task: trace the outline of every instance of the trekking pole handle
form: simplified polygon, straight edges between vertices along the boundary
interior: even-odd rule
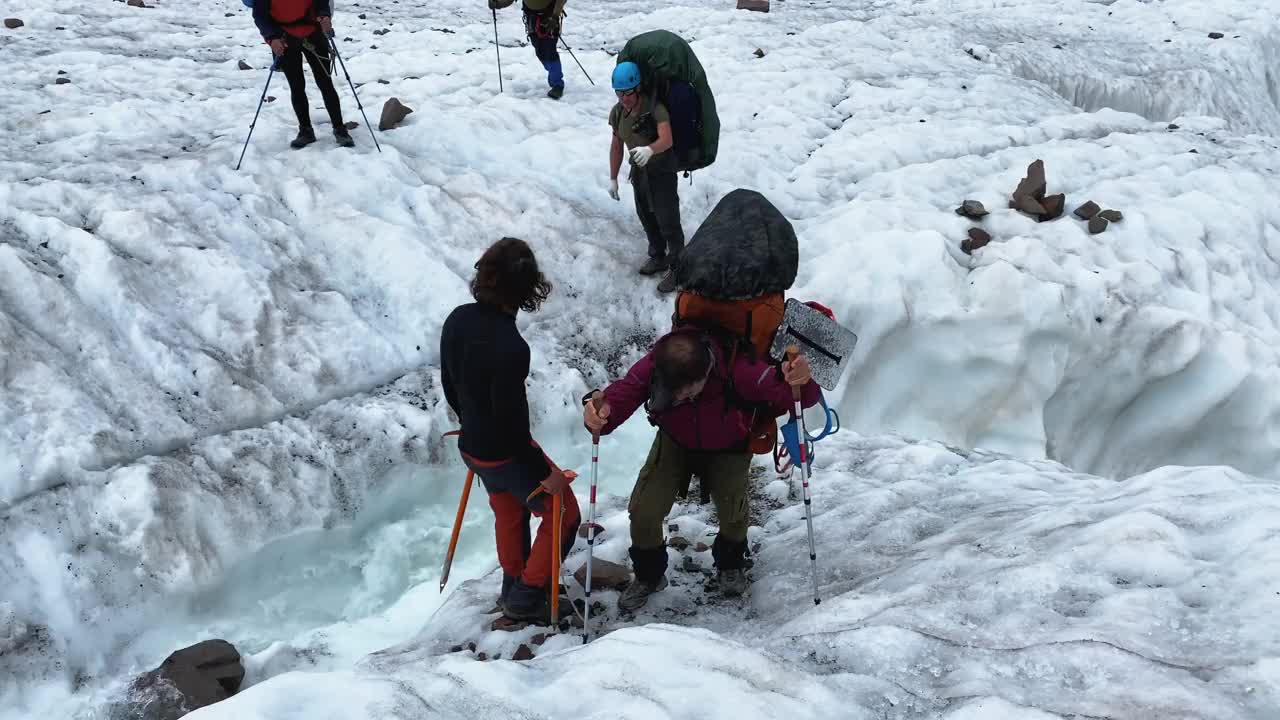
[[[543,485],[539,484],[526,498],[526,502],[530,502],[539,495],[543,493],[551,494],[547,490]],[[577,473],[572,470],[565,470],[561,471],[553,466],[554,471],[561,473],[571,482],[577,478]],[[555,493],[552,497],[560,497],[560,493]]]
[[[786,359],[788,362],[792,362],[799,356],[800,352],[798,345],[789,345],[786,349]],[[798,403],[801,399],[801,388],[797,386],[792,386],[792,398]]]
[[[605,404],[604,393],[597,391],[593,395],[590,401],[595,412],[598,413]],[[592,439],[594,444],[599,444],[601,435],[599,431],[592,431]]]

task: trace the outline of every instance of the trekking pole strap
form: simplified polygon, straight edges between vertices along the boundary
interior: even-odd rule
[[[815,436],[806,433],[808,440],[812,442],[817,442],[831,435],[838,433],[840,429],[840,421],[838,413],[828,405],[824,394],[820,394],[820,398],[819,402],[823,409],[825,416],[825,424],[821,432]]]

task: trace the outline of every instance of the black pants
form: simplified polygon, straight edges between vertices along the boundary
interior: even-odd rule
[[[291,102],[298,120],[300,129],[308,129],[312,127],[303,71],[303,57],[310,64],[316,84],[320,91],[335,131],[346,131],[338,96],[331,75],[332,61],[327,37],[319,29],[305,39],[286,34],[287,45],[279,65],[289,84],[291,93]]]
[[[677,260],[684,247],[685,240],[681,222],[678,192],[678,176],[676,172],[657,172],[633,165],[631,175],[637,214],[648,238],[649,256],[657,258],[666,258],[673,263]]]

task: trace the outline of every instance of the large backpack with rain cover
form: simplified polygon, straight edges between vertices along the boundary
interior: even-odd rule
[[[682,252],[674,275],[679,289],[673,323],[676,327],[693,325],[704,329],[723,344],[730,368],[737,353],[746,352],[759,359],[768,359],[769,348],[784,317],[786,292],[794,284],[798,271],[798,240],[792,225],[770,201],[756,191],[736,189],[720,200]],[[753,413],[750,448],[756,454],[772,453],[776,434],[775,416],[770,409],[748,405],[732,387],[727,387],[726,397]]]
[[[673,145],[678,171],[692,171],[707,167],[715,161],[718,150],[720,126],[714,99],[702,66],[688,43],[678,35],[665,30],[654,30],[637,35],[629,40],[617,57],[618,62],[634,62],[640,67],[643,91],[666,106],[671,119]]]

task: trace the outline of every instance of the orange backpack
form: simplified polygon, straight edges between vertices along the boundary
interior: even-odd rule
[[[756,358],[766,358],[775,334],[781,325],[785,310],[784,293],[767,294],[753,299],[726,301],[715,300],[682,290],[677,296],[674,321],[676,325],[689,324],[708,326],[733,336],[735,340],[750,347]]]
[[[727,379],[732,377],[731,370],[737,351],[744,346],[758,359],[767,359],[769,349],[782,322],[785,310],[785,298],[783,293],[773,293],[750,299],[727,301],[715,300],[682,290],[677,296],[674,326],[691,325],[704,327],[729,340],[725,349],[728,358]],[[752,422],[749,431],[748,445],[752,454],[770,454],[774,451],[777,428],[775,416],[765,408],[749,405],[733,390],[730,379],[726,394],[751,412]]]

